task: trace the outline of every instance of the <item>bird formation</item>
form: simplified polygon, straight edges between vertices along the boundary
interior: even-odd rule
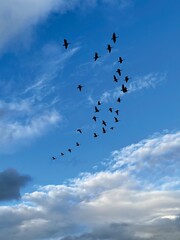
[[[94,114],[95,114],[92,118],[92,119],[95,123],[99,122],[98,119],[99,118],[95,115],[97,114],[101,111],[100,107],[102,104],[100,100],[97,101],[97,106],[94,106]],[[106,134],[108,130],[108,127],[110,130],[114,130],[115,127],[113,126],[108,126],[108,122],[107,122],[104,120],[101,121],[102,130],[102,134]],[[119,109],[116,109],[114,112],[114,108],[110,107],[107,109],[111,114],[115,113],[117,115],[113,116],[114,122],[114,123],[118,123],[119,121]],[[121,80],[119,78],[117,78],[122,76],[122,69],[120,68],[119,67],[116,71],[117,75],[118,73],[118,77],[114,73],[113,78],[115,83],[117,83]],[[115,45],[116,42],[118,40],[116,39],[120,37],[115,34],[117,33],[113,33],[111,39]],[[121,90],[124,94],[128,92],[128,90],[124,83],[121,86]],[[64,41],[63,45],[65,49],[67,49],[70,43],[67,39],[64,39]],[[95,52],[93,59],[96,61],[101,57],[98,52]],[[106,50],[108,51],[109,55],[112,51],[113,46],[110,45],[112,44],[108,44]],[[82,91],[84,87],[80,83],[77,87],[78,91],[82,92]],[[117,62],[120,64],[122,64],[125,59],[124,59],[120,56]],[[79,128],[76,130],[78,134],[83,134],[83,132],[81,128]],[[127,76],[125,76],[124,80],[126,84],[128,82],[130,78]],[[119,104],[121,102],[121,98],[119,96],[115,102]],[[95,131],[92,136],[95,138],[99,137],[99,136]],[[74,148],[69,148],[65,151],[71,153],[72,153],[73,149]],[[80,143],[78,142],[77,142],[73,145],[76,147],[80,147]],[[62,157],[65,155],[65,152],[62,152],[58,155]],[[52,160],[55,160],[59,157],[54,157],[53,155]]]

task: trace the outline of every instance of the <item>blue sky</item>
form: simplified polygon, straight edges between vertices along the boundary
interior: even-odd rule
[[[144,239],[179,239],[179,215],[180,211],[179,198],[180,174],[179,170],[180,144],[179,77],[180,71],[178,67],[180,47],[179,11],[180,3],[176,0],[143,1],[133,0],[75,0],[43,0],[9,1],[0,4],[0,116],[0,215],[4,222],[1,228],[0,238],[9,240],[14,236],[18,239],[24,239],[28,232],[28,239],[77,239],[109,239],[117,240],[119,235],[123,239],[137,240]],[[98,115],[97,123],[93,123],[94,109],[99,99],[102,103]],[[126,85],[128,89],[127,94],[122,94],[121,86],[126,75],[131,78]],[[108,111],[108,107],[113,107],[113,111],[120,109],[119,123],[115,123],[113,118],[115,114]],[[122,68],[122,76],[117,84],[112,81],[118,67]],[[107,120],[107,133],[102,135],[102,120]],[[119,36],[115,45],[111,39],[113,31]],[[71,43],[66,51],[63,46],[64,37]],[[95,63],[93,59],[96,50],[101,57]],[[113,46],[111,54],[106,51],[108,43]],[[125,59],[121,65],[117,62],[120,55]],[[80,83],[84,86],[81,93],[77,88]],[[123,101],[119,104],[115,101],[120,95]],[[95,131],[100,136],[96,139],[92,136]],[[76,133],[78,128],[82,128],[83,134]],[[67,148],[72,148],[72,153],[67,152]],[[61,152],[65,153],[64,157],[59,156]],[[78,140],[80,147],[75,147]],[[58,157],[54,162],[52,156]],[[11,230],[7,230],[7,226],[11,226]],[[115,127],[113,131],[108,128]]]

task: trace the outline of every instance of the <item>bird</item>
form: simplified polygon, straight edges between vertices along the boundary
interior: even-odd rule
[[[115,112],[118,116],[119,114],[119,110],[116,110]]]
[[[119,122],[119,120],[115,117],[114,116],[115,122]]]
[[[67,150],[71,153],[73,151],[70,149]]]
[[[109,110],[111,113],[113,110],[113,108],[110,107]]]
[[[98,105],[101,105],[101,103],[102,102],[98,101]]]
[[[113,78],[114,76],[114,81],[117,82],[118,82],[118,80],[116,76],[114,74]]]
[[[122,70],[118,68],[116,72],[120,75],[118,76],[121,76],[121,72]]]
[[[117,102],[120,103],[121,101],[120,97],[118,97]]]
[[[126,75],[124,81],[127,83],[130,78],[127,76]]]
[[[64,153],[61,152],[61,156],[64,156]]]
[[[80,146],[81,145],[77,142],[76,141],[76,146]]]
[[[124,84],[122,84],[122,89],[120,90],[124,93],[126,93],[128,91],[127,87],[124,86]]]
[[[67,49],[69,44],[71,44],[66,40],[68,39],[64,39],[64,44],[62,45],[66,48],[64,49]]]
[[[95,112],[99,112],[99,110],[95,105]]]
[[[125,60],[121,57],[120,56],[118,62],[122,63],[122,62]]]
[[[95,116],[94,115],[92,119],[96,122],[97,121],[97,117]]]
[[[102,124],[105,126],[107,126],[107,124],[103,119]]]
[[[110,44],[108,44],[107,49],[109,53],[111,52],[112,48]]]
[[[83,87],[82,85],[78,85],[77,88],[81,91]]]
[[[98,136],[95,132],[94,135],[95,138],[98,137]]]
[[[115,128],[113,127],[109,128],[112,130]]]
[[[102,127],[102,132],[105,133],[106,133],[106,131],[104,127]]]
[[[114,33],[113,34],[111,39],[113,40],[114,44],[115,43],[117,38],[119,37]]]
[[[102,56],[99,56],[97,52],[95,52],[94,59],[95,61],[99,58]]]
[[[82,130],[81,129],[77,129],[78,132],[82,134]]]
[[[56,157],[52,157],[52,160],[56,160]]]

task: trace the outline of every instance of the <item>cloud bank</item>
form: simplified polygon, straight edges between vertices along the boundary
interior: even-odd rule
[[[22,203],[15,206],[0,206],[0,238],[8,240],[13,237],[20,240],[25,238],[29,240],[43,239],[62,240],[113,239],[131,240],[158,239],[156,240],[169,239],[178,240],[180,236],[179,225],[180,203],[179,204],[180,192],[180,184],[173,185],[174,181],[179,181],[180,131],[172,133],[167,133],[154,136],[122,149],[113,152],[106,170],[92,174],[88,173],[81,174],[78,178],[72,179],[67,183],[59,185],[53,185],[41,186],[34,192],[24,194]],[[157,179],[153,179],[153,174],[159,172]],[[143,175],[147,177],[148,181],[144,181]],[[8,225],[8,237],[6,233]],[[165,165],[168,167],[163,171]],[[167,170],[169,166],[169,174]]]

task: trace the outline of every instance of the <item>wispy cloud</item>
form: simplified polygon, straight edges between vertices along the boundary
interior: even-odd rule
[[[3,134],[0,141],[1,145],[0,152],[10,152],[15,150],[15,147],[19,146],[42,135],[48,131],[50,127],[57,126],[62,120],[62,116],[57,108],[57,105],[59,101],[59,96],[56,87],[55,80],[65,67],[67,62],[81,47],[75,47],[63,53],[61,48],[55,44],[49,44],[44,46],[36,60],[31,64],[33,69],[34,76],[30,75],[27,82],[22,89],[16,88],[10,88],[9,92],[6,93],[7,97],[0,101],[0,129]]]
[[[119,239],[119,233],[123,240],[129,239],[136,240],[157,238],[158,240],[165,239],[169,239],[178,240],[180,235],[179,226],[179,221],[180,205],[179,200],[180,194],[179,187],[175,189],[169,185],[168,189],[162,189],[160,185],[154,184],[157,179],[151,178],[151,181],[145,181],[146,177],[152,176],[154,172],[159,172],[159,179],[167,177],[167,171],[162,171],[165,165],[171,170],[171,176],[176,176],[179,181],[179,173],[176,172],[179,167],[180,131],[172,133],[168,133],[157,135],[121,149],[112,153],[112,160],[108,169],[93,174],[89,173],[85,173],[78,177],[68,182],[61,185],[52,185],[42,186],[32,193],[26,193],[23,197],[21,204],[14,206],[0,206],[0,224],[2,227],[0,233],[0,238],[3,240],[8,226],[8,233],[7,240],[12,239],[13,236],[20,240],[27,236],[27,239],[56,239],[60,238],[69,239],[104,239],[109,238],[114,240]],[[169,183],[174,180],[171,178],[166,178],[166,182]],[[165,238],[168,232],[170,238]],[[145,177],[141,178],[144,173]]]
[[[128,87],[128,91],[127,93],[129,94],[143,90],[157,87],[158,85],[159,84],[166,79],[167,75],[166,74],[156,73],[150,73],[146,75],[145,76],[135,77],[133,81],[131,83],[131,79],[129,80],[130,82],[127,87]],[[121,92],[121,87],[117,87],[113,89],[103,92],[100,98],[102,102],[107,103],[116,98],[123,95],[122,90]]]

